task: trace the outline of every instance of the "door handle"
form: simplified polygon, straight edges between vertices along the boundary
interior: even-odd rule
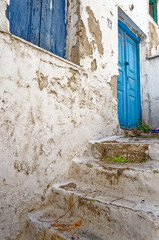
[[[129,65],[129,62],[125,62],[125,65]]]

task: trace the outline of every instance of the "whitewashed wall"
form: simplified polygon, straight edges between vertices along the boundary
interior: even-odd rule
[[[82,155],[87,152],[88,140],[94,138],[98,138],[117,133],[118,129],[117,108],[113,100],[113,96],[109,85],[78,67],[57,57],[29,44],[23,41],[1,32],[0,37],[0,117],[0,187],[1,191],[0,206],[0,239],[16,239],[16,237],[21,235],[26,225],[26,216],[27,212],[36,208],[47,202],[53,182],[62,180],[66,172],[73,157]]]

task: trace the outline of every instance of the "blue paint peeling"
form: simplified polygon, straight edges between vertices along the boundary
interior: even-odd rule
[[[15,35],[34,44],[47,50],[61,57],[65,57],[66,39],[66,22],[65,15],[66,17],[65,10],[65,0],[10,0],[10,4],[7,8],[7,17],[10,23],[10,32]]]

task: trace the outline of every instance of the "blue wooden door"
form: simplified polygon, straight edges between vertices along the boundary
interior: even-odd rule
[[[118,41],[119,65],[119,76],[117,80],[117,86],[118,108],[118,114],[120,125],[123,128],[132,128],[136,126],[136,121],[137,123],[139,119],[141,114],[140,94],[140,90],[139,67],[139,53],[138,44],[139,40],[134,34],[129,31],[126,26],[121,23],[119,25]]]
[[[66,0],[10,0],[10,4],[7,10],[7,15],[10,22],[10,32],[15,35],[26,40],[51,52],[56,54],[61,57],[65,57],[66,33],[65,4]]]

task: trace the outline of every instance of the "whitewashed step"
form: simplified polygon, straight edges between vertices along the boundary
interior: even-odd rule
[[[63,216],[63,208],[58,210],[56,206],[50,206],[42,210],[33,212],[28,215],[28,225],[26,229],[25,236],[25,240],[79,240],[104,240],[98,236],[93,232],[92,231],[87,229],[87,226],[83,220],[82,223],[80,227],[78,227],[74,228],[69,225],[73,224],[79,220],[79,218],[75,217],[71,217],[69,214],[64,217],[57,222],[53,220],[56,219],[60,216],[61,213]],[[85,229],[83,226],[84,224],[86,227]],[[49,222],[44,222],[47,221]]]
[[[109,192],[106,189],[100,190],[96,188],[91,188],[86,185],[80,184],[73,182],[68,182],[61,184],[54,184],[53,189],[52,203],[48,208],[35,212],[29,214],[29,220],[26,232],[26,240],[61,240],[65,239],[69,240],[74,239],[86,240],[84,239],[97,240],[159,240],[159,203],[144,201],[143,199],[135,197],[134,198],[126,197]],[[71,224],[81,220],[83,224],[76,230],[62,232],[51,225],[58,219],[60,224]],[[59,217],[64,215],[64,217],[60,218]],[[49,220],[49,223],[44,222]],[[67,212],[69,208],[71,210]]]
[[[159,195],[159,161],[151,160],[144,163],[133,164],[127,163],[122,164],[120,163],[109,163],[105,161],[101,161],[90,157],[83,158],[79,158],[73,159],[72,164],[69,170],[68,179],[74,179],[80,183],[82,182],[90,186],[96,186],[99,188],[105,188],[109,190],[114,191],[118,194],[123,194],[126,196],[138,196],[145,199],[154,200],[158,201]]]
[[[92,187],[76,182],[69,182],[64,184],[57,184],[53,186],[53,190],[54,194],[53,199],[53,207],[55,203],[55,205],[58,209],[63,209],[63,212],[66,212],[68,208],[67,205],[73,195],[72,203],[78,201],[69,212],[69,217],[76,217],[82,220],[84,224],[83,228],[87,227],[88,230],[93,232],[100,238],[104,240],[121,240],[119,239],[128,240],[159,240],[159,202],[153,202],[137,197],[127,197],[121,194],[117,194],[106,189],[98,189],[98,187]],[[56,204],[58,201],[58,207]]]

